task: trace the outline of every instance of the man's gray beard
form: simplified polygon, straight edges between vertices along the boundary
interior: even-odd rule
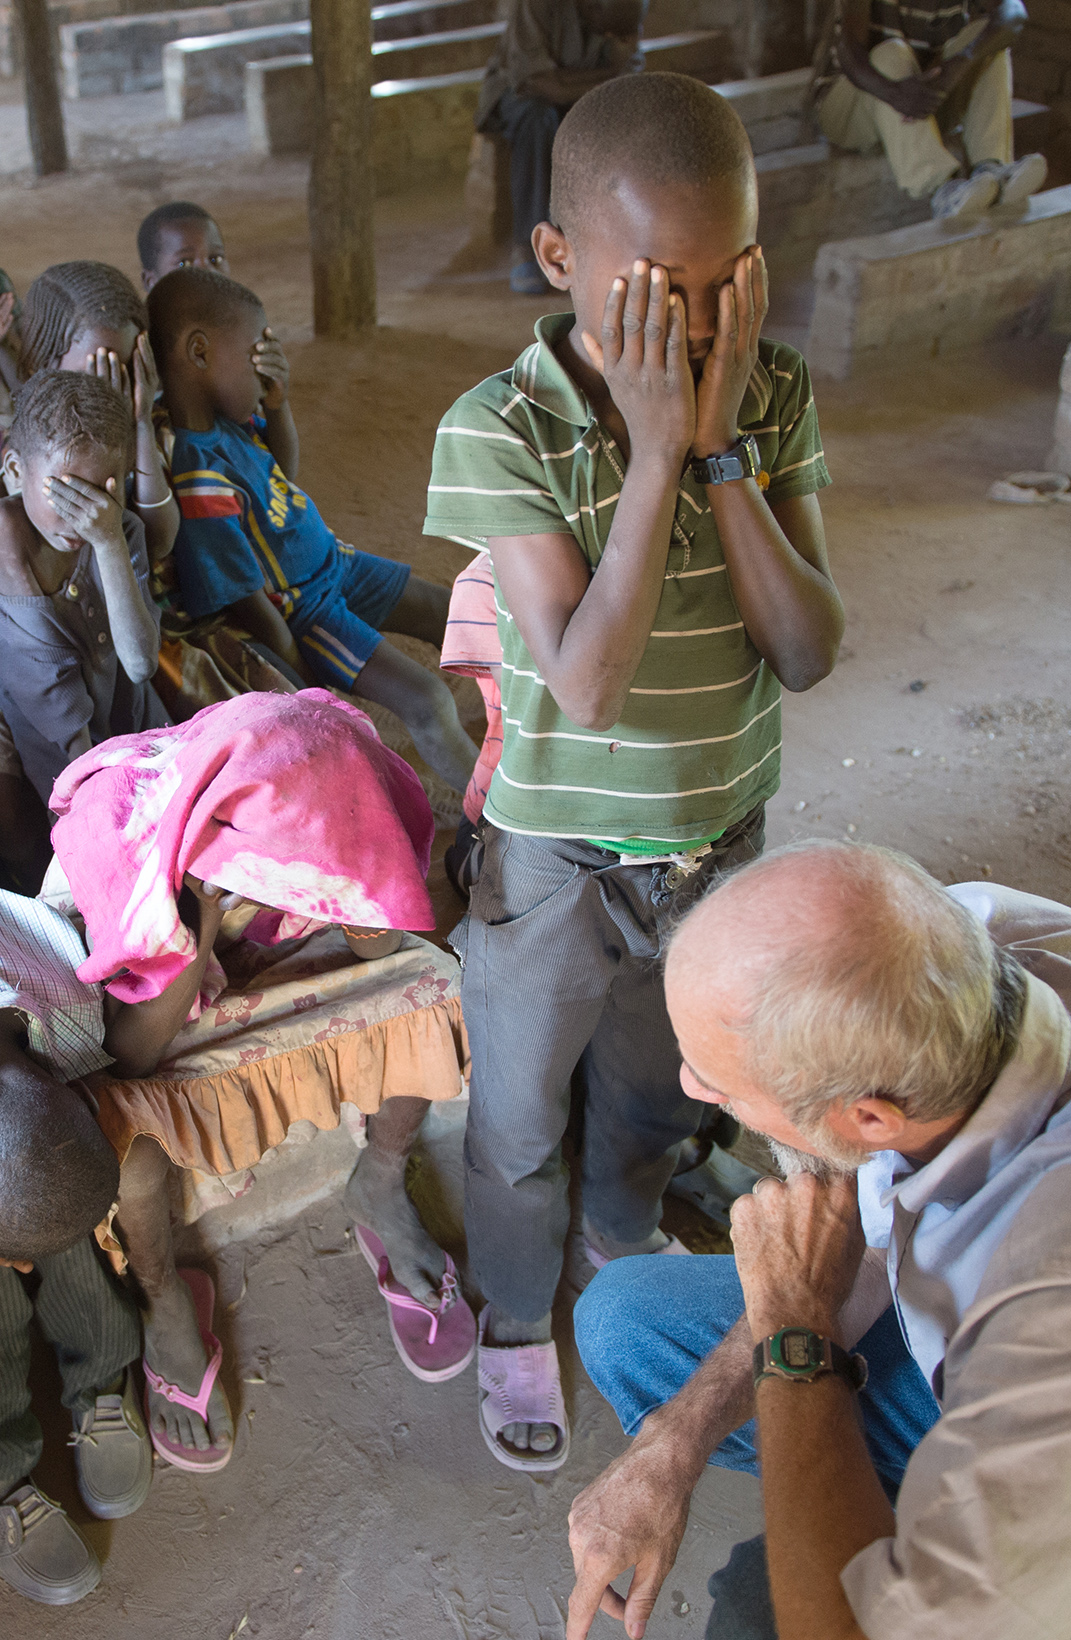
[[[775,1161],[786,1178],[803,1173],[811,1174],[827,1184],[856,1172],[861,1164],[859,1161],[836,1160],[806,1152],[784,1144],[764,1135]]]

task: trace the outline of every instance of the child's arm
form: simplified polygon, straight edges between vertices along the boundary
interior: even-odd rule
[[[271,601],[263,589],[229,606],[238,623],[256,640],[270,649],[312,686],[318,682],[307,664],[283,616]]]
[[[114,353],[108,353],[102,348],[87,356],[86,372],[105,379],[128,399],[134,414],[136,440],[134,490],[131,505],[142,519],[150,563],[158,563],[171,553],[179,529],[180,517],[178,506],[170,487],[153,425],[153,409],[159,386],[159,379],[147,333],[142,332],[137,339],[129,372]]]
[[[266,425],[265,441],[279,467],[291,482],[296,481],[299,463],[299,438],[288,400],[289,366],[285,353],[269,326],[265,327],[262,340],[256,343],[254,350],[254,364],[265,385],[262,407]]]
[[[686,321],[680,297],[670,294],[665,269],[637,261],[629,280],[615,279],[606,303],[601,346],[585,336],[585,346],[602,372],[629,431],[631,456],[606,548],[593,575],[571,532],[491,539],[488,543],[501,591],[525,642],[560,708],[578,725],[601,731],[618,721],[647,644],[662,593],[681,471],[695,434],[695,392],[687,355]]]
[[[194,960],[159,996],[140,1003],[122,1003],[105,993],[106,1026],[104,1048],[115,1061],[115,1073],[124,1078],[146,1076],[152,1073],[169,1044],[182,1028],[199,993],[207,964],[227,909],[240,898],[186,874],[179,905],[188,927],[197,918],[197,951]]]
[[[122,524],[122,508],[116,497],[115,479],[108,479],[106,493],[79,478],[67,474],[46,480],[47,495],[55,511],[92,547],[100,575],[112,638],[120,664],[133,683],[147,682],[158,668],[159,628],[138,584]]]
[[[720,536],[733,595],[750,639],[784,686],[796,693],[810,688],[833,670],[844,627],[843,607],[829,571],[821,512],[814,494],[768,504],[755,478],[705,486],[711,509]],[[716,336],[698,388],[695,457],[722,454],[737,442],[740,406],[758,356],[759,335],[767,306],[766,273],[761,251],[757,248],[738,259],[732,281],[721,286]]]

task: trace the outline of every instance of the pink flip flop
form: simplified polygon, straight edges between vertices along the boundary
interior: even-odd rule
[[[461,1292],[453,1259],[444,1254],[446,1268],[436,1307],[424,1304],[394,1278],[386,1252],[379,1238],[367,1227],[355,1225],[356,1239],[365,1259],[376,1274],[379,1291],[388,1304],[389,1327],[397,1350],[406,1367],[423,1382],[443,1382],[461,1373],[473,1359],[476,1347],[476,1320]]]
[[[198,1395],[192,1396],[166,1381],[154,1372],[143,1359],[143,1369],[146,1381],[145,1403],[146,1419],[153,1447],[162,1459],[176,1467],[189,1471],[214,1472],[226,1466],[233,1454],[233,1442],[200,1450],[183,1446],[153,1429],[149,1411],[149,1389],[173,1404],[182,1406],[198,1414],[207,1423],[207,1407],[222,1361],[222,1345],[211,1329],[215,1300],[214,1284],[206,1272],[195,1269],[180,1269],[177,1273],[193,1296],[200,1333],[208,1360]]]
[[[598,1270],[606,1266],[611,1260],[584,1237],[584,1251],[590,1263]],[[667,1245],[658,1250],[656,1254],[647,1256],[687,1255],[691,1256],[690,1250],[675,1236],[671,1236]]]

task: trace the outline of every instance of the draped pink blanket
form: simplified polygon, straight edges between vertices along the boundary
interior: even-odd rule
[[[266,944],[307,932],[309,925],[337,923],[416,930],[433,929],[435,920],[425,883],[435,822],[415,771],[381,742],[369,717],[325,690],[311,689],[291,695],[253,693],[207,707],[184,724],[108,740],[75,760],[56,781],[50,805],[59,818],[51,840],[86,925],[91,957],[77,970],[83,981],[103,981],[118,999],[135,1003],[160,994],[194,960],[196,941],[177,913],[184,872],[285,914],[281,919],[258,916],[257,940]]]

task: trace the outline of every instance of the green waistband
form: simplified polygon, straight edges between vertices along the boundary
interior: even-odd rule
[[[724,834],[724,830],[686,842],[678,841],[674,842],[635,838],[612,840],[586,838],[585,841],[608,852],[631,856],[652,856],[659,857],[674,854],[687,853],[719,840]]]

